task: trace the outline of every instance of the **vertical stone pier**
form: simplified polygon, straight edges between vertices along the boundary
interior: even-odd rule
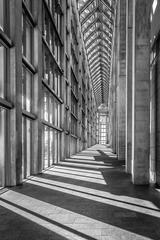
[[[118,103],[117,101],[118,107],[118,155],[118,159],[120,160],[124,160],[125,158],[125,138],[126,110],[126,0],[120,0],[118,4],[119,4],[119,23],[118,21],[119,34],[118,39],[119,43],[118,64],[118,78],[117,91]]]
[[[134,184],[138,184],[140,185],[149,183],[149,153],[150,125],[150,64],[150,27],[150,8],[151,0],[133,0],[133,60],[132,79],[133,77],[132,88],[132,122],[133,120],[132,129],[132,180]]]
[[[132,41],[133,21],[133,1],[129,0],[127,0],[126,3],[126,172],[131,173],[131,167],[132,149]]]

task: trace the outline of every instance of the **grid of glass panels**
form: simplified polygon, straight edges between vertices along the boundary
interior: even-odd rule
[[[42,165],[43,169],[44,169],[58,162],[60,155],[59,148],[60,144],[61,132],[61,117],[62,91],[62,71],[61,67],[62,63],[62,42],[61,38],[62,32],[62,13],[61,1],[55,0],[56,1],[49,0],[43,2],[43,34],[42,38],[43,46],[43,74],[42,85],[43,83],[42,92],[43,105],[42,112],[42,120],[43,125],[42,134]]]
[[[58,162],[58,144],[60,139],[60,133],[55,130],[52,128],[48,126],[44,125],[43,127],[42,142],[42,153],[43,165],[43,169],[44,169],[51,166],[52,165]]]
[[[100,94],[97,94],[97,91],[95,91],[98,105],[102,102],[108,102],[108,94],[109,90],[108,88],[108,84],[103,84],[103,82],[109,82],[110,76],[109,74],[110,72],[111,53],[112,41],[113,23],[114,19],[114,7],[115,1],[106,0],[108,1],[101,0],[99,1],[94,0],[92,1],[79,0],[78,3],[81,24],[82,26],[82,30],[84,37],[85,46],[87,51],[89,66],[90,64],[90,69],[92,73],[91,76],[93,83],[98,81],[102,82],[100,89]],[[107,65],[107,70],[108,74],[107,75],[102,71],[101,62]],[[102,78],[95,78],[95,73],[93,67],[97,69],[96,73],[99,72]],[[93,62],[97,62],[97,59],[99,59],[99,65],[95,66]]]
[[[107,116],[103,114],[99,116],[99,143],[102,144],[106,144],[107,142]]]
[[[71,120],[71,134],[74,134],[72,135],[77,136],[77,123],[78,117],[77,119],[78,115],[78,83],[76,78],[73,73],[72,71],[71,73],[71,115],[72,113]]]
[[[34,121],[31,117],[30,119],[30,114],[34,114],[34,60],[33,62],[34,56],[33,57],[34,47],[34,26],[32,20],[31,22],[31,18],[34,19],[33,13],[32,2],[31,0],[26,0],[28,1],[24,1],[25,7],[25,9],[23,4],[22,26],[22,55],[23,59],[22,74],[22,125],[22,179],[24,179],[31,175],[32,171],[32,162],[33,152],[32,145],[33,137],[32,132]]]

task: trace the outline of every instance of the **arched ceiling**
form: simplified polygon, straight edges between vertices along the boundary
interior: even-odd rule
[[[112,49],[112,42],[114,22],[114,18],[115,0],[78,0],[78,6],[83,37],[86,50],[91,77],[96,99],[97,105],[98,106],[103,103],[108,105],[109,86],[110,76],[111,59]]]

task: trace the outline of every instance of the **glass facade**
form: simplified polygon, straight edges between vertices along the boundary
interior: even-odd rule
[[[30,112],[32,112],[33,90],[34,85],[33,84],[33,73],[30,72],[27,68],[23,67],[22,72],[22,108],[27,111]]]
[[[62,51],[61,32],[62,16],[62,12],[61,5],[59,5],[58,1],[48,1],[43,4],[43,34],[42,38],[43,44],[43,77],[42,81],[43,87],[42,86],[43,100],[43,112],[42,116],[43,120],[42,141],[42,164],[44,169],[48,167],[57,162],[59,158],[59,154],[58,150],[60,143],[61,125],[61,116],[62,92],[62,86],[63,82],[62,73]]]
[[[22,41],[23,41],[22,48],[22,52],[23,56],[25,56],[26,57],[28,61],[32,63],[33,59],[33,55],[32,57],[33,51],[33,26],[30,21],[27,15],[23,14],[22,23],[23,32]]]
[[[92,139],[96,144],[96,136],[92,130],[96,120],[93,116],[97,108],[91,109],[91,103],[93,96],[91,89],[91,80],[88,74],[85,52],[79,30],[79,20],[77,17],[78,9],[73,7],[68,0],[63,1],[57,0],[41,0],[37,1],[27,0],[18,0],[16,6],[13,2],[6,0],[0,0],[0,109],[0,143],[1,147],[0,170],[0,187],[11,185],[21,184],[23,180],[34,174],[38,173],[65,158],[81,150],[86,148],[88,139]],[[88,105],[89,111],[86,110],[86,105]],[[93,104],[95,107],[95,99]]]
[[[99,129],[98,127],[99,135],[99,143],[102,144],[107,144],[108,140],[107,137],[108,133],[107,124],[107,115],[102,113],[100,113],[99,116]]]
[[[30,176],[32,171],[32,122],[29,118],[25,117],[22,117],[22,179],[24,179]]]
[[[34,120],[31,116],[30,114],[34,115],[34,107],[35,103],[34,96],[34,84],[35,80],[34,61],[34,52],[35,48],[34,41],[34,25],[32,19],[34,19],[34,17],[32,9],[32,2],[28,0],[24,1],[25,5],[26,6],[22,5],[22,13],[23,11],[22,20],[22,57],[23,61],[22,68],[22,120],[22,179],[24,179],[30,176],[33,172],[32,165],[33,167],[33,156],[34,158],[33,151],[34,153],[33,145],[34,137],[33,132]]]

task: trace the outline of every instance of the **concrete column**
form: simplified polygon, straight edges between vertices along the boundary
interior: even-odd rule
[[[149,153],[150,125],[150,77],[150,41],[150,22],[149,18],[150,14],[150,0],[133,0],[133,64],[132,75],[133,79],[132,86],[132,122],[133,120],[132,129],[132,180],[134,184],[138,184],[140,185],[149,183]]]
[[[132,147],[132,38],[133,20],[133,13],[132,15],[133,7],[133,3],[131,0],[127,0],[126,11],[126,172],[131,173],[131,167]]]
[[[67,52],[66,48],[67,50],[66,41],[63,46],[63,50],[61,52],[61,66],[64,71],[62,76],[61,77],[61,96],[63,100],[63,103],[61,105],[61,112],[60,117],[61,127],[63,130],[63,131],[59,133],[59,141],[58,146],[59,150],[59,161],[64,160],[65,156],[66,149],[65,140],[65,130],[64,132],[65,126],[65,104],[64,100],[65,92],[65,83],[66,85],[64,74],[66,70],[66,65],[65,63],[66,59],[65,52]],[[62,9],[65,9],[64,14],[62,17],[63,18],[61,27],[62,27],[63,30],[61,34],[62,39],[65,39],[66,33],[66,12],[67,10],[66,1],[62,1]]]
[[[117,60],[118,62],[117,55],[117,29],[118,31],[117,24],[117,18],[116,16],[115,31],[115,36],[114,45],[113,62],[113,76],[112,81],[113,87],[112,98],[113,103],[112,112],[112,148],[114,153],[117,153],[117,89],[116,91],[117,85]]]
[[[116,45],[114,40],[114,45],[113,49],[114,49],[112,60],[112,80],[110,84],[110,97],[109,101],[110,101],[109,111],[110,119],[110,123],[109,136],[110,144],[114,153],[116,153],[116,87],[115,83],[116,77],[116,63],[115,59],[116,53],[115,51]]]
[[[41,119],[42,118],[40,109],[43,109],[43,102],[42,81],[43,76],[42,69],[43,64],[42,47],[42,34],[41,36],[42,30],[42,1],[38,0],[34,1],[34,16],[36,17],[37,21],[37,25],[34,30],[34,64],[38,71],[37,72],[34,76],[34,85],[35,83],[34,91],[35,100],[34,98],[35,106],[35,112],[37,116],[37,118],[34,122],[34,128],[32,141],[36,142],[33,142],[34,148],[35,153],[33,155],[34,159],[33,164],[34,162],[34,166],[32,166],[32,174],[37,174],[38,172],[42,172],[43,168],[42,149],[42,138],[43,130],[42,132],[43,125]]]
[[[120,160],[124,160],[125,158],[125,132],[126,116],[125,118],[126,112],[126,99],[125,95],[126,83],[126,0],[119,0],[119,38],[118,42],[119,46],[118,68],[118,84],[117,88],[118,94],[118,153],[118,159]]]
[[[12,48],[11,48],[9,52],[10,60],[9,58],[10,69],[9,73],[10,81],[10,99],[14,106],[10,111],[9,118],[9,127],[8,131],[10,139],[9,143],[10,145],[9,147],[10,151],[8,154],[6,164],[6,186],[12,186],[17,185],[22,183],[22,126],[22,94],[21,90],[22,68],[22,28],[21,24],[22,20],[22,2],[18,0],[9,1],[10,21],[10,37],[14,44]]]

